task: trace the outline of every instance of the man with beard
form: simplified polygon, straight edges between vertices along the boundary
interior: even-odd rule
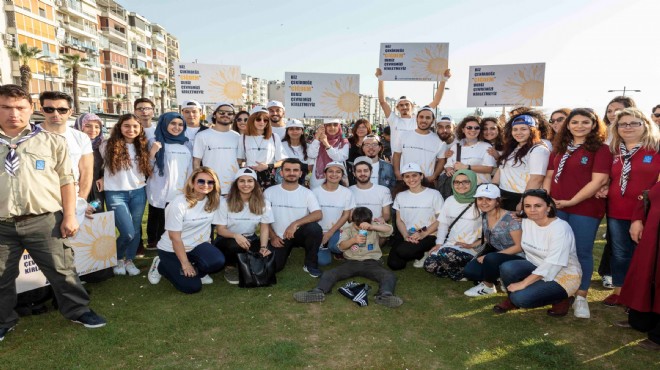
[[[393,147],[393,162],[394,170],[397,180],[402,180],[401,174],[404,164],[413,163],[419,164],[422,169],[424,175],[429,182],[434,182],[444,169],[446,146],[438,136],[433,134],[430,129],[435,121],[435,117],[433,111],[430,107],[424,107],[417,112],[417,128],[413,131],[407,132],[402,135],[398,145]]]
[[[367,157],[357,157],[354,163],[354,175],[357,183],[349,188],[353,194],[356,207],[365,207],[370,209],[373,215],[374,222],[388,222],[391,217],[391,204],[393,203],[390,190],[384,186],[372,183],[372,161]]]
[[[455,128],[455,124],[451,116],[444,115],[439,118],[436,122],[436,132],[439,138],[445,143],[447,148],[450,148],[455,142],[455,133],[454,135]]]
[[[193,168],[196,169],[202,165],[212,168],[216,173],[220,182],[221,194],[224,195],[228,194],[230,188],[236,172],[238,171],[239,165],[237,157],[240,135],[231,129],[235,112],[233,105],[229,103],[217,103],[211,118],[213,125],[210,129],[204,130],[198,133],[195,137],[193,148]]]
[[[186,126],[187,126],[185,134],[188,138],[191,143],[195,143],[194,142],[195,137],[200,130],[201,126],[200,123],[201,115],[201,111],[202,107],[200,103],[194,100],[184,101],[181,110],[182,115],[184,118]]]
[[[154,114],[154,110],[155,106],[154,102],[147,98],[139,98],[134,101],[134,113],[138,118],[138,120],[142,127],[148,140],[155,138],[155,126],[152,121]]]
[[[279,101],[273,100],[268,102],[266,107],[268,111],[271,124],[272,132],[278,134],[279,138],[282,139],[284,138],[286,132],[286,128],[285,109],[283,103]]]
[[[269,187],[264,193],[265,198],[271,203],[273,213],[274,223],[269,225],[269,236],[275,259],[276,271],[281,271],[285,265],[293,247],[297,246],[305,249],[305,259],[303,270],[312,276],[318,278],[323,273],[318,268],[318,250],[323,238],[322,227],[316,222],[322,219],[322,212],[317,200],[312,191],[300,185],[298,180],[302,173],[302,162],[296,158],[288,158],[283,160],[281,173],[283,178],[282,184]]]
[[[379,154],[383,148],[380,139],[377,135],[368,135],[363,139],[362,150],[365,155],[355,159],[353,163],[357,163],[358,159],[368,162],[370,161],[372,167],[371,182],[377,184],[384,186],[392,190],[396,184],[396,180],[393,165],[379,158]]]

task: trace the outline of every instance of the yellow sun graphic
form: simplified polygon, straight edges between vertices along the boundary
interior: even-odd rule
[[[211,87],[211,91],[214,100],[221,102],[229,102],[233,104],[242,104],[242,98],[243,90],[241,80],[240,68],[236,66],[231,66],[221,69],[216,75],[211,77],[209,84]]]
[[[415,77],[421,80],[438,81],[448,68],[448,61],[447,57],[448,53],[448,48],[447,44],[437,44],[426,48],[425,48],[418,53],[413,59],[412,70]]]
[[[320,102],[324,117],[338,117],[350,120],[359,118],[359,82],[358,77],[349,76],[333,81],[330,85],[330,87],[323,91]]]
[[[75,264],[79,275],[82,275],[116,265],[116,244],[115,231],[114,212],[107,212],[94,215],[94,219],[86,219],[81,226],[79,233],[68,242],[73,248],[75,258]]]
[[[505,100],[508,104],[530,106],[543,106],[544,76],[544,66],[540,65],[531,65],[533,66],[523,67],[508,77],[504,85],[505,87],[504,94]]]

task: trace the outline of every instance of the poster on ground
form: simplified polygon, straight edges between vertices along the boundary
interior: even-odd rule
[[[359,74],[302,73],[294,72],[285,72],[285,104],[287,117],[300,119],[311,118],[339,118],[347,120],[354,120],[359,118],[360,101],[359,96]]]
[[[381,43],[380,50],[380,57],[379,66],[382,72],[379,80],[386,81],[439,81],[448,67],[448,57],[449,43]]]
[[[73,248],[76,269],[79,275],[84,275],[117,265],[114,211],[94,214],[94,219],[85,219],[75,237],[69,239],[68,244]],[[24,251],[19,264],[19,275],[16,281],[17,294],[48,285],[48,281],[28,253]]]
[[[191,63],[177,63],[175,66],[176,90],[178,103],[180,105],[187,100],[195,100],[204,105],[213,105],[219,102],[228,102],[237,105],[242,104],[243,91],[240,67],[229,65],[218,65]]]
[[[533,63],[529,64],[470,66],[467,107],[510,106],[543,106],[544,85],[545,63]]]

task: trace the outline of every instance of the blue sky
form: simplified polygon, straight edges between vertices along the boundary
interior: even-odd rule
[[[659,38],[660,1],[654,0],[532,0],[394,1],[342,0],[325,2],[292,0],[269,1],[155,0],[119,0],[120,4],[163,26],[180,39],[182,62],[196,61],[200,63],[240,65],[242,72],[258,77],[283,80],[285,72],[357,73],[361,75],[360,88],[362,93],[376,95],[377,80],[374,76],[381,42],[450,42],[449,63],[453,75],[440,108],[447,111],[462,110],[466,107],[469,65],[479,65],[546,62],[544,110],[560,107],[592,107],[602,114],[608,101],[617,94],[606,92],[611,89],[640,89],[642,93],[629,93],[647,115],[653,106],[660,103],[660,55]],[[432,83],[388,82],[385,89],[388,96],[408,95],[421,105],[432,99]]]

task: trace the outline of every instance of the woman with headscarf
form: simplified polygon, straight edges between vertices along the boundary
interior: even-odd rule
[[[347,139],[343,138],[343,134],[341,124],[339,119],[325,119],[323,125],[317,129],[314,140],[308,148],[308,156],[315,161],[314,167],[310,181],[310,188],[315,188],[324,184],[325,175],[324,170],[327,163],[334,162],[344,162],[348,159],[350,145]]]
[[[438,218],[438,231],[436,239],[436,245],[429,251],[430,255],[425,261],[423,265],[427,272],[432,273],[439,277],[448,277],[455,281],[463,279],[463,269],[479,252],[478,248],[481,244],[480,238],[481,232],[481,221],[480,212],[475,203],[474,197],[478,183],[476,173],[470,170],[457,170],[452,177],[453,184],[452,189],[453,195],[446,199]]]
[[[153,174],[147,181],[147,197],[149,205],[149,212],[147,226],[147,242],[150,247],[155,248],[165,230],[165,208],[185,186],[185,182],[192,171],[192,156],[189,139],[185,136],[186,126],[183,118],[179,113],[169,112],[160,116],[155,131],[155,138],[150,140],[150,159],[153,165]]]
[[[95,211],[102,211],[104,208],[105,199],[104,192],[99,190],[97,183],[98,180],[103,178],[103,159],[99,150],[99,148],[103,140],[103,124],[101,118],[92,113],[83,113],[75,120],[74,128],[87,134],[92,143],[94,163],[92,186],[92,190],[89,194],[87,201],[91,203],[96,200],[100,203],[95,209]]]

